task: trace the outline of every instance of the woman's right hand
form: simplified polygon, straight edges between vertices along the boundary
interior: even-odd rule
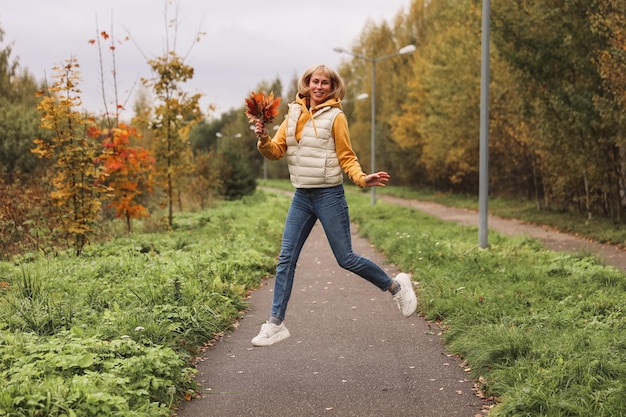
[[[269,134],[268,130],[265,126],[264,122],[260,119],[256,119],[255,129],[255,133],[258,138],[265,138],[269,136]]]

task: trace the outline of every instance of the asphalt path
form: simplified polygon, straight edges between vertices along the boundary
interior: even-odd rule
[[[416,315],[404,319],[389,294],[381,291],[363,279],[340,268],[333,256],[321,226],[317,223],[304,247],[297,268],[293,291],[285,321],[292,337],[269,347],[252,347],[251,340],[269,316],[272,296],[273,279],[269,279],[251,295],[249,309],[234,331],[228,333],[207,350],[198,367],[197,381],[201,384],[201,396],[185,403],[176,414],[181,417],[284,417],[383,417],[387,416],[440,417],[473,417],[481,414],[481,401],[473,389],[474,384],[460,359],[448,354],[441,342],[439,328]],[[354,251],[379,263],[392,277],[400,271],[389,263],[364,239],[353,233]],[[413,277],[416,286],[421,277]]]

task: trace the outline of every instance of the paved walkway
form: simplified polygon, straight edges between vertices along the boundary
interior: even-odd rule
[[[446,354],[435,326],[416,316],[403,318],[388,293],[383,292],[359,277],[340,268],[333,256],[322,229],[318,222],[304,247],[296,273],[296,279],[285,322],[293,336],[271,347],[253,348],[250,342],[269,315],[274,279],[267,280],[261,288],[252,294],[249,310],[234,332],[230,332],[206,352],[204,359],[198,366],[198,380],[202,386],[202,397],[186,403],[177,415],[181,417],[313,417],[317,416],[350,417],[418,416],[423,417],[473,417],[480,413],[481,401],[475,394],[472,382],[458,359]],[[379,263],[392,277],[399,272],[375,251],[366,240],[353,234],[354,251]]]

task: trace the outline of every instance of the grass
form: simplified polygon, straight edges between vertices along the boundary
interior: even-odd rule
[[[144,233],[89,247],[81,259],[60,253],[55,257],[28,257],[0,264],[0,415],[168,416],[176,403],[194,392],[192,360],[208,340],[226,330],[246,307],[245,296],[266,275],[272,274],[289,197],[279,194],[259,192],[243,201],[225,203],[201,213],[181,213],[175,217],[176,228],[168,233]],[[368,194],[352,191],[347,195],[353,221],[359,224],[359,231],[401,269],[411,272],[418,285],[419,310],[428,320],[437,321],[444,329],[443,338],[449,350],[465,358],[485,394],[499,399],[491,417],[544,416],[548,417],[579,416],[617,417],[626,415],[626,275],[589,257],[546,251],[538,241],[524,237],[511,238],[490,232],[490,249],[481,251],[476,244],[477,229],[448,223],[409,208],[380,203],[372,207]]]
[[[26,256],[0,265],[0,416],[110,416],[169,416],[172,405],[195,392],[193,361],[204,344],[228,329],[246,307],[246,298],[250,290],[257,287],[264,276],[272,275],[288,201],[280,197],[260,193],[240,201],[225,203],[201,213],[181,213],[176,216],[174,230],[167,233],[141,233],[88,247],[80,258],[63,253],[53,257]]]

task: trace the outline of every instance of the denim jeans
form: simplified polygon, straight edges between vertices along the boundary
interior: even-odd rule
[[[296,266],[301,250],[315,223],[319,219],[323,227],[331,248],[339,266],[364,278],[382,290],[387,291],[392,282],[391,278],[377,265],[370,260],[354,253],[352,246],[348,208],[344,193],[343,184],[334,187],[309,189],[297,189],[288,212],[283,233],[282,244],[277,266],[273,297],[272,316],[284,321],[285,315],[293,284]]]

